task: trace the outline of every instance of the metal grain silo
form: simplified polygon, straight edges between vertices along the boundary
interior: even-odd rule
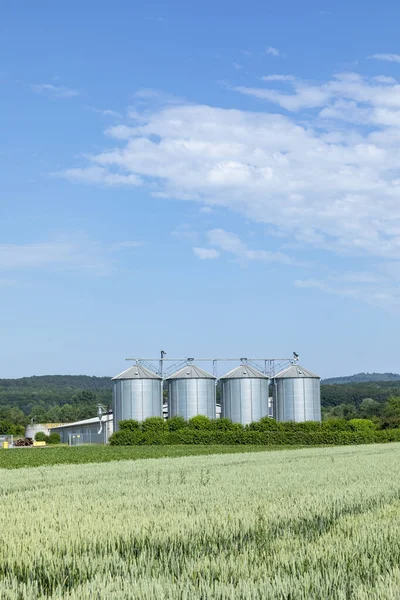
[[[235,422],[245,425],[258,420],[265,416],[268,416],[268,378],[264,374],[248,365],[241,365],[220,378],[222,386],[222,402],[221,400],[222,411],[221,416],[230,419]]]
[[[113,398],[114,432],[119,429],[118,424],[120,420],[133,419],[141,422],[148,417],[163,417],[162,378],[141,365],[135,365],[113,378]]]
[[[320,377],[296,364],[294,364],[277,374],[272,381],[274,417],[277,421],[293,421],[297,422],[312,421],[321,421],[320,378]]]
[[[197,415],[204,415],[211,419],[216,419],[216,378],[212,375],[196,366],[190,364],[179,370],[167,378],[168,386],[168,395],[169,417],[173,417],[178,415],[183,417],[187,420]]]

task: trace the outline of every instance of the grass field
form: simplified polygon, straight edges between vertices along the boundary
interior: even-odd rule
[[[92,445],[94,446],[70,447],[64,446],[40,448],[23,448],[0,450],[0,469],[12,469],[28,467],[36,467],[63,464],[74,464],[97,463],[125,460],[134,460],[150,458],[177,457],[197,455],[224,454],[251,452],[261,452],[285,449],[281,446],[272,446],[268,447],[257,445],[237,445],[233,446],[215,445],[152,446],[114,447],[110,446]],[[296,446],[288,446],[287,449],[296,449]]]
[[[398,600],[400,594],[400,444],[350,447],[313,448],[291,451],[247,453],[131,461],[102,464],[67,465],[0,472],[0,598],[8,600],[36,600],[48,598],[62,600],[197,600],[270,600],[346,600]]]

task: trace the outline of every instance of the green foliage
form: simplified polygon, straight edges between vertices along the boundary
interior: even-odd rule
[[[19,437],[24,436],[25,428],[24,426],[18,425],[15,424],[9,421],[0,421],[0,435],[12,435],[15,437]]]
[[[112,384],[109,377],[65,376],[43,376],[17,379],[0,379],[0,421],[6,420],[16,425],[25,426],[32,417],[36,423],[59,422],[71,422],[96,416],[98,402],[111,408],[112,400]]]
[[[60,434],[56,432],[50,432],[49,436],[47,436],[46,442],[51,445],[56,445],[60,443]]]
[[[211,421],[211,429],[218,431],[243,431],[243,425],[239,423],[234,423],[231,419],[220,417],[222,418],[216,419]]]
[[[340,430],[344,431],[346,430],[350,430],[350,428],[348,423],[349,422],[344,419],[338,418],[334,418],[336,419],[331,419],[327,421],[322,422],[322,429],[327,430]]]
[[[371,421],[372,420],[364,419],[351,419],[348,423],[352,431],[371,431],[377,429],[377,428],[376,424]]]
[[[115,432],[111,435],[109,441],[110,445],[115,446],[126,446],[137,445],[141,443],[143,437],[140,429],[133,430],[126,428]]]
[[[400,418],[400,396],[393,396],[389,398],[389,399],[383,410],[383,413],[384,417],[395,418]]]
[[[276,420],[269,417],[263,417],[258,421],[250,423],[248,427],[250,430],[259,431],[263,431],[278,430],[280,427],[280,423],[276,421]]]
[[[383,405],[392,396],[400,396],[400,381],[389,381],[387,382],[363,383],[357,383],[342,385],[321,385],[321,402],[323,407],[327,408],[344,404],[352,404],[357,411],[363,400],[367,398],[373,399]]]
[[[184,417],[180,416],[176,416],[172,417],[167,420],[168,430],[171,432],[183,429],[188,426],[188,424]]]
[[[215,444],[226,445],[323,445],[359,444],[400,440],[400,430],[377,430],[377,426],[374,422],[364,419],[355,419],[351,420],[339,419],[327,421],[322,423],[316,422],[297,423],[293,422],[277,422],[267,417],[245,427],[224,419],[218,428],[218,420],[211,421],[204,416],[192,418],[188,426],[168,431],[164,428],[132,432],[125,430],[114,433],[110,440],[111,445],[211,445]]]
[[[212,421],[206,416],[202,415],[198,415],[188,420],[188,424],[191,429],[206,430],[210,430],[212,427]]]
[[[136,431],[141,429],[140,423],[136,420],[131,419],[129,420],[123,420],[118,423],[119,429],[122,430],[132,431]]]
[[[48,436],[47,436],[45,432],[41,431],[38,431],[35,435],[35,441],[47,441]]]
[[[154,433],[160,433],[168,431],[168,425],[166,421],[161,417],[149,417],[143,421],[142,426],[142,432],[147,433],[151,432]]]
[[[375,416],[379,416],[381,412],[382,404],[371,398],[364,398],[361,402],[359,408],[359,414],[361,418],[370,418]]]
[[[272,446],[268,447],[245,445],[172,445],[167,446],[153,445],[130,445],[123,444],[119,446],[88,445],[79,447],[51,446],[43,450],[39,448],[33,448],[25,452],[15,451],[0,451],[0,469],[13,469],[51,465],[97,463],[132,460],[190,456],[195,455],[205,455],[268,451],[280,451],[284,446]],[[124,432],[124,434],[134,434],[134,432]],[[297,448],[291,445],[290,449]],[[0,478],[3,478],[0,470]]]

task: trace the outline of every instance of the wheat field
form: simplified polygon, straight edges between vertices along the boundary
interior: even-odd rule
[[[316,448],[274,452],[140,460],[114,463],[54,466],[10,471],[0,469],[0,600],[62,599],[219,600],[399,599],[400,595],[400,444],[351,447]]]

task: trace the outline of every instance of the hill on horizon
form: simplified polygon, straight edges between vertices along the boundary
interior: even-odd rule
[[[372,382],[389,382],[400,381],[400,374],[392,373],[366,373],[362,372],[354,375],[329,378],[321,380],[321,384],[325,385],[342,384],[367,383]]]

